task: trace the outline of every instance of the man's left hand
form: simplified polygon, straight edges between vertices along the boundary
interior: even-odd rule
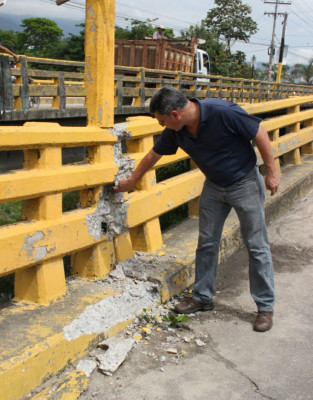
[[[280,175],[279,177],[278,173],[273,173],[271,174],[267,174],[265,178],[265,183],[266,189],[270,190],[271,194],[271,196],[275,194],[277,192],[279,184],[280,184]]]

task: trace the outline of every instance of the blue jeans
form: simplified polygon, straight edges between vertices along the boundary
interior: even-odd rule
[[[215,283],[216,279],[220,241],[225,220],[233,207],[239,218],[242,236],[249,253],[249,270],[250,292],[259,310],[264,311],[272,310],[274,305],[274,280],[273,267],[264,214],[265,188],[264,181],[256,166],[244,178],[225,188],[217,186],[206,179],[199,203],[199,238],[196,253],[196,266],[194,292],[193,298],[200,302],[208,302],[213,299],[216,289]]]

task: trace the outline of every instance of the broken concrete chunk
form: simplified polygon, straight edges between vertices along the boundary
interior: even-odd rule
[[[91,360],[80,360],[77,366],[77,369],[83,371],[88,378],[96,367],[97,366],[96,362],[95,362]]]
[[[199,339],[196,339],[195,342],[198,347],[201,347],[205,346],[205,343]]]
[[[173,354],[177,354],[177,349],[173,348],[168,348],[166,351],[169,353]]]
[[[106,340],[106,344],[109,346],[107,351],[103,354],[97,356],[98,363],[98,368],[106,375],[112,375],[123,362],[129,352],[132,348],[135,341],[132,339],[119,339],[114,338]]]
[[[110,276],[114,278],[122,280],[126,278],[125,274],[124,273],[123,268],[121,264],[117,264],[115,269],[110,272]]]

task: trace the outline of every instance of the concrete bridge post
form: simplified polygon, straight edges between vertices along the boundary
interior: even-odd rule
[[[114,35],[115,13],[115,0],[86,0],[85,51],[85,81],[87,113],[88,117],[88,126],[96,126],[105,129],[112,129],[114,124]],[[76,276],[93,277],[102,277],[107,275],[115,262],[115,253],[113,240],[106,242],[101,242],[91,247],[79,252],[72,256],[71,263],[72,271]],[[89,162],[94,163],[113,162],[113,149],[101,144],[96,146],[88,147]],[[96,208],[102,190],[101,186],[90,189],[80,191],[80,197],[81,207],[92,207]]]

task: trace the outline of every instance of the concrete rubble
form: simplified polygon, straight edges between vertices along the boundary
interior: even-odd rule
[[[108,236],[108,240],[112,240],[115,234],[122,234],[126,229],[126,225],[128,206],[125,202],[125,198],[124,193],[114,193],[111,184],[103,187],[101,194],[97,203],[97,207],[95,212],[86,216],[86,224],[88,227],[88,232],[97,240],[99,239],[104,235]],[[113,145],[113,152],[114,162],[119,166],[119,170],[114,179],[114,183],[117,185],[120,179],[130,176],[134,168],[135,161],[126,156],[123,155],[122,147],[123,141],[132,135],[126,130],[127,124],[120,124],[110,131],[117,139],[117,143]]]
[[[77,369],[83,371],[88,378],[97,366],[96,362],[92,360],[84,359],[85,360],[80,360],[78,364],[77,365]]]
[[[104,354],[100,354],[96,356],[98,363],[98,368],[106,375],[112,375],[122,363],[125,359],[127,355],[132,348],[135,342],[135,339],[125,339],[121,340],[119,339],[113,338],[107,340],[104,342],[108,347]]]

